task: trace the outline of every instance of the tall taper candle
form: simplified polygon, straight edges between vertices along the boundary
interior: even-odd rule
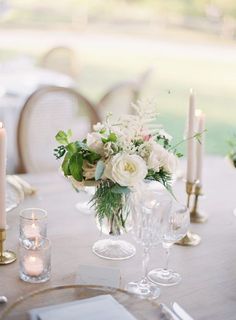
[[[192,88],[190,91],[188,117],[187,142],[187,173],[186,178],[188,182],[193,183],[195,180],[195,145],[193,135],[194,137],[195,131],[195,99],[194,94]]]
[[[202,172],[203,166],[204,148],[204,142],[205,118],[205,114],[201,112],[200,112],[198,116],[198,125],[197,132],[201,134],[200,138],[200,142],[197,142],[196,145],[196,157],[197,161],[196,166],[196,178],[201,184],[202,182]]]
[[[6,172],[6,133],[5,128],[4,128],[2,123],[0,121],[0,229],[6,229],[6,220],[5,201],[5,190]]]

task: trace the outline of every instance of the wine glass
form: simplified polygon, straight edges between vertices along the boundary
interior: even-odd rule
[[[127,290],[140,296],[145,298],[154,299],[160,295],[160,288],[148,280],[147,275],[148,271],[147,271],[149,260],[149,252],[151,247],[159,243],[159,237],[157,232],[157,228],[160,214],[163,215],[170,209],[171,202],[171,198],[167,191],[160,190],[152,186],[156,184],[151,183],[145,183],[145,186],[132,194],[132,233],[135,240],[142,245],[143,249],[143,261],[142,259],[143,276],[141,280],[134,282],[129,282],[126,287]]]
[[[174,200],[169,211],[160,211],[159,219],[157,228],[158,228],[159,237],[166,254],[166,260],[164,268],[160,268],[152,270],[148,274],[148,279],[154,283],[165,286],[170,286],[178,284],[181,280],[181,276],[176,272],[173,271],[168,268],[169,261],[170,249],[174,243],[182,239],[186,234],[188,230],[190,222],[190,216],[188,208]]]

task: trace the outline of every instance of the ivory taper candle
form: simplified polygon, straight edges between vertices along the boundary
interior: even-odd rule
[[[197,114],[197,124],[198,122],[197,129],[197,133],[201,134],[202,135],[198,138],[200,142],[197,141],[196,146],[196,178],[201,184],[202,180],[203,163],[204,153],[204,140],[205,122],[205,114],[201,111],[200,110]]]
[[[195,99],[194,94],[192,88],[190,91],[189,103],[188,114],[188,118],[187,139],[187,171],[186,178],[188,182],[193,183],[195,180],[195,145],[193,135],[194,137],[195,131]]]

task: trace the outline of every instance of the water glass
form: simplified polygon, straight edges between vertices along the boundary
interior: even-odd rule
[[[132,209],[133,227],[132,232],[135,240],[143,246],[143,260],[142,258],[143,275],[142,280],[129,282],[126,287],[127,290],[144,298],[153,299],[157,298],[160,294],[160,290],[158,286],[149,281],[147,277],[148,272],[147,271],[149,260],[149,254],[150,248],[159,242],[157,227],[159,220],[159,216],[168,211],[171,203],[171,197],[167,191],[157,189],[155,183],[145,183],[142,189],[137,192],[133,193]]]
[[[158,268],[153,270],[148,273],[148,279],[154,283],[165,286],[170,286],[178,284],[181,280],[181,276],[176,272],[173,271],[168,268],[169,260],[170,249],[174,243],[182,239],[186,234],[188,230],[190,222],[190,216],[189,211],[187,207],[181,204],[173,200],[171,208],[167,212],[161,211],[158,219],[157,228],[160,239],[161,242],[166,254],[166,260],[164,268]]]

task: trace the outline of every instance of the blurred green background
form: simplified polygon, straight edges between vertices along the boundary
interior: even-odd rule
[[[38,1],[34,0],[13,0],[9,1],[0,1],[0,19],[1,27],[0,58],[2,62],[23,54],[34,58],[36,62],[45,51],[51,47],[60,44],[71,46],[76,50],[80,61],[80,67],[77,79],[78,89],[94,102],[98,101],[108,88],[119,81],[136,78],[150,66],[154,69],[145,86],[143,97],[154,98],[157,102],[160,114],[160,121],[174,137],[176,141],[180,140],[184,135],[189,89],[193,88],[196,94],[196,105],[206,113],[207,125],[206,144],[207,152],[224,155],[228,151],[227,140],[236,129],[236,1],[229,0],[225,1],[219,0],[211,1],[195,0],[83,0]]]

